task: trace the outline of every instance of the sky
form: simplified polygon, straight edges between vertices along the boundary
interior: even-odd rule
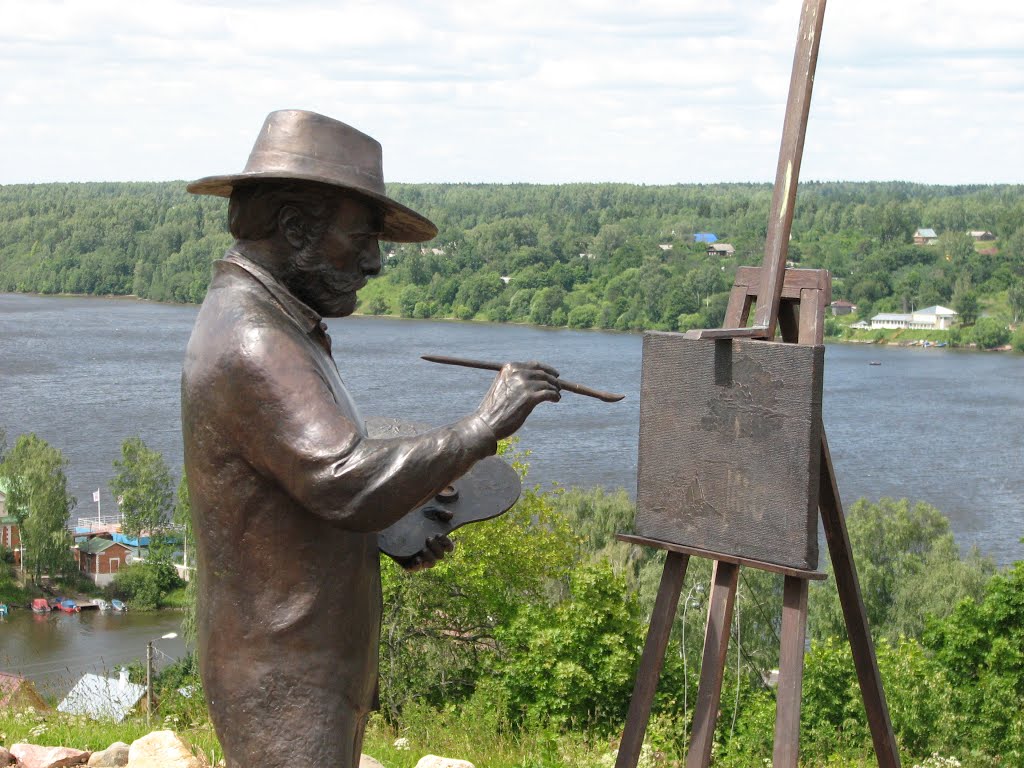
[[[800,0],[377,0],[0,0],[0,184],[64,181],[163,181],[240,172],[266,113],[283,107],[314,110],[351,124],[383,143],[386,181],[535,183],[614,182],[653,184],[773,181],[801,5]],[[904,180],[937,184],[1024,182],[1024,3],[1013,0],[828,0],[801,174],[803,180]]]

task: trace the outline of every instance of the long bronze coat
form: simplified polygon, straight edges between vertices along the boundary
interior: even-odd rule
[[[410,439],[370,440],[333,359],[319,316],[266,272],[233,251],[218,263],[188,346],[182,378],[182,415],[186,465],[198,551],[200,667],[209,708],[230,768],[244,768],[283,758],[291,765],[353,768],[358,764],[363,724],[373,705],[377,675],[381,593],[376,534],[495,450],[494,433],[476,416]]]

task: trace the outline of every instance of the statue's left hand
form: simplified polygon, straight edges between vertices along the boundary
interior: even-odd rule
[[[432,567],[448,553],[454,550],[454,542],[442,533],[426,539],[424,547],[421,551],[409,557],[395,560],[406,570],[412,572],[423,570]]]

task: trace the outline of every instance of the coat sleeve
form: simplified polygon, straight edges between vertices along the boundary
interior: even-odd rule
[[[479,416],[471,415],[453,424],[407,438],[368,439],[349,414],[337,401],[302,341],[284,330],[264,327],[250,330],[224,373],[231,383],[228,409],[234,414],[229,429],[237,438],[242,457],[258,472],[276,481],[293,499],[314,514],[356,531],[383,530],[470,469],[475,462],[497,452],[494,432]]]

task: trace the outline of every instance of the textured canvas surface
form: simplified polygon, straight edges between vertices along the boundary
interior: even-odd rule
[[[758,341],[685,339],[681,334],[646,333],[643,347],[636,529],[638,535],[727,555],[808,570],[817,568],[817,496],[820,460],[823,347]]]

